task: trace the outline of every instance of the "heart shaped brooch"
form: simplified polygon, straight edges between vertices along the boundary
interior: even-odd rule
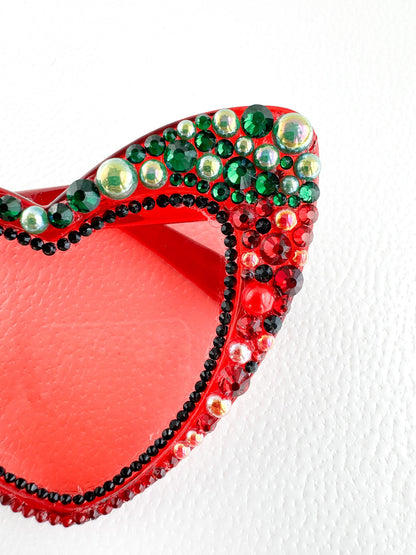
[[[272,106],[253,105],[202,114],[156,130],[115,153],[82,178],[65,187],[15,193],[0,189],[1,278],[0,371],[0,502],[27,517],[62,525],[80,524],[110,512],[159,479],[191,452],[228,412],[234,400],[248,389],[250,380],[273,343],[292,300],[302,287],[302,273],[317,216],[319,162],[317,138],[308,120],[298,113]]]

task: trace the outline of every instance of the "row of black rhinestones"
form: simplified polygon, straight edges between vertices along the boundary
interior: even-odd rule
[[[92,490],[80,495],[60,494],[56,492],[51,492],[9,472],[0,465],[0,476],[8,483],[13,483],[16,488],[54,503],[61,502],[64,506],[72,502],[77,505],[92,501],[105,495],[124,483],[127,478],[138,472],[146,465],[165,447],[196,407],[201,398],[201,393],[205,390],[220,357],[229,329],[237,280],[234,275],[237,271],[238,267],[235,261],[237,252],[234,248],[237,243],[233,226],[228,222],[229,216],[228,212],[221,210],[219,204],[202,196],[172,194],[171,196],[159,195],[156,200],[150,197],[144,198],[141,204],[137,201],[131,201],[128,205],[120,204],[114,210],[107,210],[102,217],[93,217],[90,223],[84,222],[78,230],[69,232],[68,237],[59,239],[56,243],[45,243],[39,238],[33,238],[26,232],[19,233],[12,228],[3,229],[0,225],[0,234],[9,240],[17,239],[22,246],[30,245],[35,251],[40,251],[49,256],[55,254],[56,250],[67,251],[71,245],[79,242],[83,236],[88,237],[96,230],[102,229],[104,225],[114,223],[116,219],[126,217],[129,213],[136,214],[143,210],[153,210],[156,205],[162,208],[169,205],[177,207],[183,205],[187,207],[195,206],[215,216],[217,221],[221,224],[221,231],[225,236],[224,243],[227,248],[225,255],[226,261],[225,271],[227,275],[224,280],[225,289],[215,338],[199,380],[195,384],[194,389],[189,396],[189,400],[184,403],[182,408],[151,446],[128,466],[124,467],[110,480]]]

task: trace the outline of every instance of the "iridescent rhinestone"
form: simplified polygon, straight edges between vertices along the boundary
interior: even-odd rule
[[[163,163],[157,160],[148,160],[140,167],[140,179],[142,183],[146,188],[151,189],[158,189],[166,183],[167,179],[167,172],[165,167]]]
[[[210,395],[207,400],[206,405],[208,413],[217,418],[220,418],[226,415],[229,410],[231,406],[231,401],[218,395]]]
[[[64,228],[68,226],[72,223],[73,219],[73,213],[71,209],[66,204],[62,203],[56,203],[51,206],[48,210],[48,218],[50,223],[55,227],[60,229]]]
[[[127,198],[136,190],[138,182],[138,178],[136,170],[128,161],[118,158],[112,158],[103,162],[98,168],[96,176],[96,182],[101,192],[106,196],[112,199],[119,200]]]
[[[182,459],[186,457],[190,454],[191,450],[192,449],[188,446],[182,443],[176,443],[174,446],[173,451],[174,455],[179,459]]]
[[[194,123],[190,120],[182,120],[177,126],[178,135],[179,135],[181,139],[188,139],[192,138],[195,134],[196,130]]]
[[[49,224],[48,217],[45,209],[40,206],[33,205],[35,206],[30,206],[23,210],[20,216],[20,222],[24,230],[29,233],[34,234],[39,234],[45,231]]]
[[[279,211],[276,216],[275,221],[276,219],[276,225],[280,230],[288,231],[294,228],[297,224],[297,220],[295,212],[289,209],[285,209]]]
[[[186,442],[193,447],[200,445],[203,440],[204,436],[202,434],[195,430],[191,430],[187,432],[186,438]]]
[[[176,140],[176,141],[167,145],[164,155],[164,159],[166,164],[169,169],[175,172],[189,172],[195,165],[197,158],[197,153],[195,147],[190,142],[183,140]]]
[[[251,349],[247,345],[243,343],[236,342],[232,342],[229,346],[228,351],[230,359],[237,363],[244,364],[250,360],[252,353]]]
[[[78,212],[87,213],[95,209],[99,205],[101,198],[98,188],[93,181],[85,179],[79,179],[70,185],[67,190],[66,195],[69,204],[73,210]]]
[[[228,109],[223,109],[216,112],[213,118],[212,123],[215,130],[218,135],[222,137],[229,137],[234,135],[238,131],[240,124],[237,116],[232,110]]]
[[[253,163],[245,157],[236,157],[229,160],[224,167],[224,176],[225,180],[232,188],[240,190],[245,190],[253,184],[256,174],[256,169]]]
[[[21,201],[16,197],[6,194],[0,198],[0,218],[5,221],[11,222],[17,219],[21,213],[22,209]]]
[[[280,184],[280,188],[283,193],[287,195],[293,194],[294,193],[298,191],[299,187],[299,180],[294,176],[287,176],[282,179],[282,180]]]
[[[267,351],[273,346],[275,339],[273,335],[269,334],[264,334],[259,337],[257,341],[257,345],[260,351]]]
[[[252,153],[254,148],[254,143],[252,139],[248,137],[243,136],[238,138],[235,144],[235,149],[238,155],[246,156]]]
[[[311,142],[313,137],[313,132],[312,127],[308,120],[303,116],[297,113],[287,113],[280,117],[275,124],[273,132],[277,145],[282,152],[295,153],[300,152],[307,149]]]
[[[295,251],[292,257],[292,261],[298,266],[303,266],[306,264],[307,260],[307,251],[302,249],[300,249]]]
[[[212,181],[217,179],[222,173],[223,167],[221,159],[217,156],[212,154],[207,154],[199,158],[196,165],[196,170],[199,177],[204,180],[208,181]]]
[[[246,134],[252,137],[259,138],[264,137],[272,130],[274,121],[272,112],[265,106],[259,105],[256,104],[248,107],[244,112],[241,119],[242,126]]]
[[[321,168],[321,164],[319,158],[315,154],[309,153],[305,153],[299,157],[295,163],[295,172],[298,177],[302,179],[307,179],[309,180],[317,178],[320,172]]]
[[[259,259],[256,253],[252,252],[246,252],[241,255],[241,261],[244,266],[248,268],[252,268],[256,267],[259,262]]]
[[[267,144],[263,144],[255,149],[253,159],[255,164],[260,168],[264,170],[271,170],[277,167],[279,160],[279,154],[278,150],[275,146]]]

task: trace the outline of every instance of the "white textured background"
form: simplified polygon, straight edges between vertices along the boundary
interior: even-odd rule
[[[416,143],[415,92],[416,2],[307,0],[293,2],[209,1],[161,2],[73,0],[69,2],[19,0],[0,4],[0,173],[2,186],[19,189],[67,184],[121,146],[153,128],[187,115],[228,106],[260,103],[287,106],[308,116],[318,132],[323,164],[319,218],[303,291],[295,301],[275,348],[252,383],[251,388],[203,445],[164,479],[109,516],[80,527],[56,528],[23,518],[0,506],[0,554],[239,554],[416,554],[416,488],[415,285]]]

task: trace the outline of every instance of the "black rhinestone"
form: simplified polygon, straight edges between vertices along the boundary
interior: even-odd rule
[[[18,243],[24,246],[25,246],[29,245],[31,240],[31,236],[27,233],[26,232],[22,232],[17,235],[17,239]]]
[[[106,223],[114,223],[116,219],[116,213],[112,210],[108,210],[103,214],[103,218]]]
[[[43,240],[35,237],[35,238],[32,239],[30,245],[32,249],[36,251],[40,251],[42,248],[43,244]]]
[[[175,419],[170,422],[169,426],[171,430],[175,431],[179,430],[181,426],[181,422],[179,420]]]
[[[265,283],[271,280],[273,276],[273,272],[272,268],[268,265],[266,264],[262,264],[257,267],[254,274],[257,281]]]
[[[201,380],[196,382],[194,388],[195,386],[195,391],[199,393],[203,392],[206,388],[207,387],[206,382],[205,382]]]
[[[142,468],[142,464],[137,460],[135,461],[134,461],[130,464],[130,468],[132,471],[133,472],[137,472],[141,470]]]
[[[0,237],[2,235],[4,231],[3,226],[0,226]]]
[[[86,493],[85,491],[84,497],[87,502],[92,502],[95,498],[95,493],[92,491],[87,491]]]
[[[212,372],[208,370],[203,370],[205,371],[201,372],[200,377],[202,381],[207,382],[211,379],[212,375]]]
[[[183,405],[184,412],[185,411],[189,413],[191,412],[195,409],[195,405],[194,403],[190,401],[186,401]]]
[[[63,494],[60,496],[60,500],[62,504],[66,505],[72,502],[72,496],[68,494]]]
[[[234,274],[236,273],[238,268],[236,263],[234,262],[228,262],[225,267],[225,270],[227,274]]]
[[[39,498],[42,499],[46,499],[48,496],[48,491],[44,488],[39,488],[36,493]]]
[[[221,337],[223,337],[227,335],[228,331],[228,326],[224,325],[218,325],[216,329],[216,334]]]
[[[219,207],[220,208],[218,203],[214,201],[210,201],[207,205],[207,211],[208,213],[213,215],[217,213],[219,211]]]
[[[208,202],[207,198],[200,196],[199,195],[196,199],[196,205],[197,207],[202,209],[206,207],[208,203]]]
[[[4,467],[0,466],[0,477],[1,477],[5,474],[5,470]]]
[[[122,485],[124,483],[125,479],[124,477],[119,474],[118,474],[113,477],[113,481],[116,486]]]
[[[103,486],[106,491],[108,492],[112,491],[115,487],[114,482],[111,480],[107,480],[109,481],[104,482]]]
[[[215,360],[217,360],[220,358],[221,354],[221,350],[217,348],[214,348],[209,351],[209,357]]]
[[[258,367],[258,363],[253,361],[248,361],[245,366],[245,370],[249,373],[253,373],[257,371]]]
[[[30,494],[34,494],[37,492],[38,488],[36,484],[34,483],[27,483],[26,486],[26,491]]]
[[[264,328],[266,332],[271,333],[275,335],[280,329],[282,325],[282,321],[279,317],[275,315],[271,315],[271,316],[266,317],[263,323]]]
[[[99,486],[94,489],[94,493],[96,497],[100,497],[104,496],[106,492],[104,488],[105,487]]]
[[[42,249],[43,253],[48,256],[52,256],[56,251],[56,246],[54,243],[50,242],[43,244]]]
[[[224,346],[225,342],[225,338],[216,336],[218,337],[216,337],[214,338],[213,343],[214,346],[220,348],[220,349]]]
[[[232,247],[236,246],[237,242],[235,235],[229,235],[224,238],[224,245],[227,247]]]
[[[216,214],[216,218],[217,222],[222,223],[220,224],[227,222],[229,218],[229,215],[227,211],[221,210]]]
[[[227,301],[233,300],[236,294],[234,289],[231,289],[227,288],[226,290],[225,288],[223,295],[225,300],[229,300]]]
[[[4,230],[4,237],[8,240],[15,240],[17,237],[17,231],[12,228],[9,227]]]
[[[265,234],[269,232],[271,228],[271,221],[266,218],[261,218],[256,222],[255,226],[257,231],[261,234]]]
[[[234,288],[237,283],[237,278],[236,280],[235,276],[226,276],[224,279],[224,285],[228,288]]]
[[[85,499],[83,495],[79,495],[79,494],[73,497],[73,501],[76,505],[80,505],[84,503]]]
[[[169,204],[169,200],[168,196],[163,194],[158,196],[156,202],[159,207],[163,208],[168,206]]]
[[[115,210],[117,217],[122,218],[127,216],[129,212],[129,210],[127,206],[123,204],[119,205],[118,205]]]
[[[85,222],[80,226],[79,231],[82,236],[86,237],[90,236],[93,232],[91,225]]]
[[[147,210],[151,210],[155,207],[155,203],[154,199],[150,197],[147,197],[143,199],[142,203],[143,209]]]
[[[81,241],[81,234],[77,231],[75,231],[75,230],[68,233],[68,241],[69,239],[70,243],[75,244]]]
[[[238,253],[236,249],[230,248],[225,251],[225,255],[224,255],[227,260],[233,261],[237,259],[238,255]]]
[[[215,360],[211,359],[207,359],[204,363],[204,368],[207,370],[211,371],[215,369],[217,365],[217,363]]]
[[[138,458],[139,462],[144,465],[149,463],[151,459],[150,455],[147,453],[142,453]]]
[[[126,466],[127,467],[123,467],[120,472],[121,476],[125,477],[123,478],[128,478],[132,475],[132,471],[131,468]]]
[[[193,391],[189,396],[190,401],[194,403],[198,403],[200,401],[201,397],[200,393]]]
[[[60,499],[60,495],[56,492],[50,492],[48,495],[48,500],[52,503],[57,503],[59,500]]]
[[[91,225],[94,230],[101,230],[104,226],[104,222],[103,218],[97,216],[91,219]]]
[[[4,479],[7,483],[11,483],[15,481],[16,477],[13,473],[7,472],[4,475]]]
[[[219,316],[219,321],[223,324],[224,324],[228,325],[231,321],[231,314],[230,314],[227,312],[221,312]]]
[[[158,447],[156,448],[161,449],[165,447],[167,443],[165,439],[161,438],[157,438],[154,443],[155,447]]]
[[[228,221],[221,226],[221,232],[225,235],[229,235],[233,234],[233,226]]]
[[[25,479],[23,478],[17,478],[15,482],[15,486],[19,489],[22,489],[26,487],[27,483]]]
[[[168,441],[174,437],[174,431],[169,428],[167,428],[163,430],[161,435],[164,440]]]
[[[71,245],[70,241],[66,238],[59,238],[57,242],[57,248],[62,251],[68,251]]]
[[[221,310],[224,312],[231,312],[233,309],[233,303],[230,301],[229,301],[226,300],[221,303]]]
[[[189,416],[188,412],[184,410],[182,410],[177,413],[177,419],[181,422],[183,422],[187,420]]]
[[[130,202],[128,206],[131,213],[135,214],[139,213],[141,209],[141,205],[139,201],[134,200]]]
[[[183,202],[184,206],[188,207],[192,207],[195,203],[195,199],[194,195],[189,194],[185,194],[184,196],[183,194]]]
[[[171,195],[169,200],[171,205],[171,206],[176,207],[180,206],[182,203],[182,196],[179,194],[175,193]]]
[[[147,454],[151,457],[153,457],[157,455],[159,451],[159,449],[153,445],[147,448]]]

